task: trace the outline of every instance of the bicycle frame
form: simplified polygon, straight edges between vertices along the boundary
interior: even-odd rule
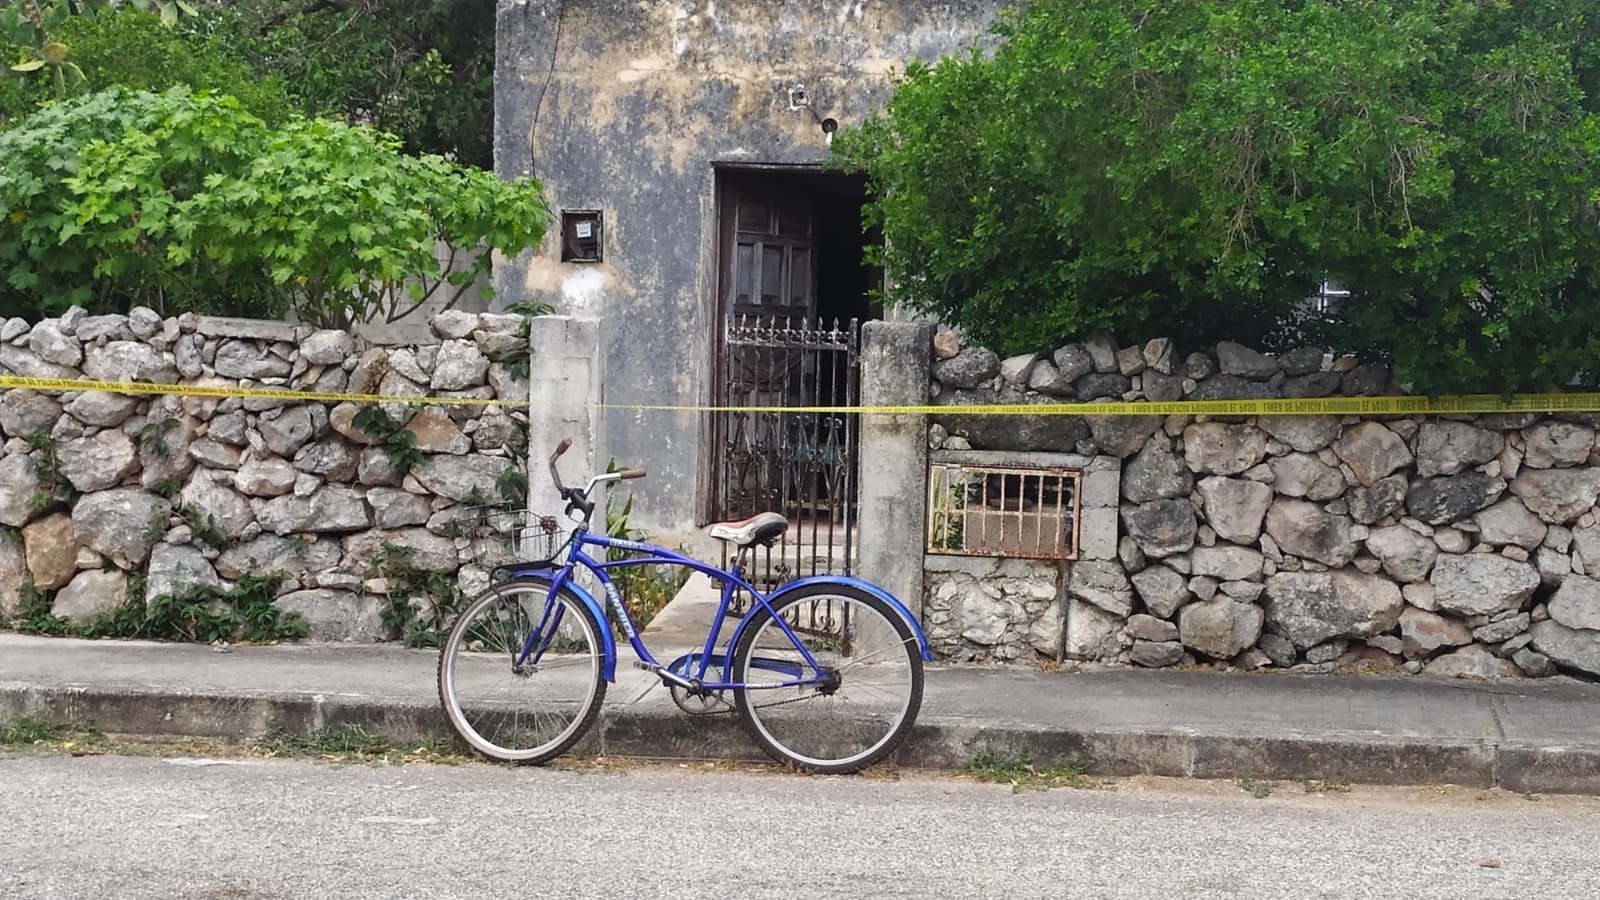
[[[740,562],[727,570],[654,544],[624,540],[591,533],[581,524],[568,545],[565,562],[504,567],[515,575],[555,571],[540,627],[532,630],[515,664],[535,664],[548,648],[560,621],[549,622],[554,598],[564,587],[579,595],[601,624],[606,657],[603,672],[607,681],[615,681],[615,646],[604,613],[609,605],[639,660],[637,666],[681,687],[710,691],[788,688],[820,683],[827,676],[802,640],[782,617],[777,615],[771,602],[790,590],[815,583],[833,583],[863,589],[887,601],[911,627],[924,660],[932,660],[931,646],[915,619],[898,599],[868,582],[846,577],[817,576],[786,584],[765,594],[744,579]],[[703,647],[663,666],[645,644],[608,570],[642,565],[669,565],[703,573],[722,585],[721,596]],[[759,607],[772,616],[805,664],[775,659],[756,659],[757,667],[777,673],[780,680],[768,682],[733,682],[731,655],[751,617],[748,613],[728,641],[726,651],[717,654],[715,648],[736,591],[745,589],[754,601],[750,613]],[[605,604],[600,603],[572,578],[579,568],[594,573],[605,591]],[[640,555],[614,560],[596,559],[584,550],[590,547],[621,550]],[[720,680],[707,680],[707,672],[720,667]],[[540,646],[534,646],[542,634],[546,636]]]

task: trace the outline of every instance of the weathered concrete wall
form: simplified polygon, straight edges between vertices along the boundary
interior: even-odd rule
[[[0,390],[0,626],[20,612],[25,594],[37,591],[60,617],[82,627],[111,612],[142,587],[146,599],[198,586],[230,588],[247,576],[281,573],[275,605],[303,615],[314,639],[377,640],[386,637],[388,602],[425,602],[394,585],[395,568],[379,561],[402,554],[406,569],[441,573],[470,595],[489,583],[458,528],[463,504],[500,500],[500,475],[521,466],[528,381],[517,373],[514,360],[527,346],[522,316],[446,312],[426,322],[347,333],[277,322],[186,316],[165,319],[145,308],[123,315],[87,316],[79,309],[35,324],[13,318],[0,325],[0,374],[65,379],[89,378],[225,389],[262,388],[417,397],[420,409],[396,402],[382,407],[412,435],[407,460],[356,423],[358,404],[195,394],[159,396],[83,391]],[[428,397],[482,399],[482,405],[427,402]],[[548,499],[547,477],[536,472],[534,485]]]
[[[911,501],[925,492],[927,465],[926,416],[913,414],[865,415],[860,419],[859,482],[859,558],[857,569],[861,576],[884,587],[920,615],[918,604],[923,595],[922,567],[910,563],[920,556],[925,530],[925,504]],[[924,404],[931,367],[929,351],[934,326],[925,324],[874,322],[863,326],[861,369],[863,406],[904,406]]]
[[[933,416],[928,441],[938,451],[1021,450],[1108,456],[1120,460],[1120,520],[1084,526],[1084,542],[1115,542],[1115,556],[1074,562],[1064,583],[1053,568],[1008,560],[977,563],[929,556],[926,600],[942,654],[966,660],[1050,657],[1064,631],[1066,657],[1159,666],[1190,662],[1317,671],[1361,667],[1489,677],[1567,673],[1600,677],[1600,412],[1431,416],[1081,416],[1059,409],[1052,416]],[[937,404],[1069,404],[1090,400],[1264,399],[1395,394],[1385,368],[1307,348],[1272,357],[1232,343],[1178,360],[1165,339],[1122,349],[1100,341],[1004,360],[945,331],[935,337],[934,389]],[[1065,593],[1065,625],[1048,599]]]
[[[496,265],[498,302],[532,297],[553,304],[559,313],[600,319],[606,399],[613,404],[695,405],[711,398],[715,276],[714,168],[717,164],[813,166],[828,157],[824,135],[809,112],[789,109],[788,88],[803,83],[818,115],[853,125],[886,100],[893,72],[911,58],[933,60],[980,37],[1004,1],[943,2],[860,0],[797,3],[780,0],[647,0],[531,0],[501,3],[497,26],[496,169],[504,176],[532,173],[544,181],[554,209],[598,209],[604,212],[604,263],[562,264],[555,231],[538,254]],[[598,425],[597,453],[651,469],[652,477],[635,488],[635,518],[643,527],[669,531],[689,521],[702,486],[697,481],[699,423],[692,414],[604,415]]]
[[[530,396],[549,399],[528,409],[529,450],[533,468],[530,496],[550,498],[546,491],[553,491],[546,468],[548,458],[562,439],[573,442],[560,465],[565,480],[575,483],[604,469],[604,462],[594,458],[598,405],[604,400],[599,351],[599,323],[592,319],[559,316],[538,316],[530,320]]]

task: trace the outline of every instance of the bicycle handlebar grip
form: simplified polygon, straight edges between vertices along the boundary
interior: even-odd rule
[[[626,470],[620,473],[620,479],[637,479],[647,477],[647,471],[643,469],[632,469]]]
[[[570,438],[563,438],[552,453],[548,461],[548,466],[552,480],[558,490],[564,497],[567,490],[562,482],[558,468],[558,460],[570,447],[572,442]]]

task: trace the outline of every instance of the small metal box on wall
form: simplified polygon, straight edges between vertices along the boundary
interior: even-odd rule
[[[561,261],[566,262],[603,262],[603,213],[599,210],[563,210],[561,216]]]

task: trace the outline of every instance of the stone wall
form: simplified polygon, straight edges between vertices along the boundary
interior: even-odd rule
[[[140,575],[148,598],[200,584],[227,587],[247,574],[285,573],[276,606],[302,614],[314,639],[376,640],[385,634],[374,561],[385,548],[406,548],[407,567],[450,572],[469,591],[486,582],[452,527],[463,501],[476,495],[494,499],[501,474],[521,464],[526,441],[525,410],[493,404],[426,404],[424,396],[527,401],[528,381],[507,364],[528,348],[521,316],[446,312],[421,326],[328,331],[283,323],[188,316],[165,319],[145,308],[123,315],[89,316],[79,310],[32,325],[18,318],[0,324],[0,375],[149,382],[211,388],[278,388],[418,397],[421,404],[385,403],[385,412],[414,436],[415,454],[398,458],[356,423],[358,404],[196,395],[126,395],[93,391],[48,393],[11,388],[0,393],[0,619],[17,615],[28,584],[50,599],[53,613],[81,625],[123,603]]]
[[[1317,671],[1349,668],[1489,676],[1600,675],[1600,478],[1599,413],[1515,414],[1470,416],[933,416],[929,437],[932,448],[1071,452],[1121,459],[1120,512],[1113,559],[1083,559],[1059,574],[1057,565],[994,560],[982,575],[930,556],[924,606],[944,637],[940,651],[951,658],[989,660],[1035,655],[1165,666],[1193,662]],[[1177,359],[1166,339],[1127,349],[1096,342],[1003,360],[944,331],[935,337],[935,404],[1060,404],[1097,400],[1155,401],[1376,395],[1394,392],[1384,367],[1307,348],[1272,357],[1232,343]]]

